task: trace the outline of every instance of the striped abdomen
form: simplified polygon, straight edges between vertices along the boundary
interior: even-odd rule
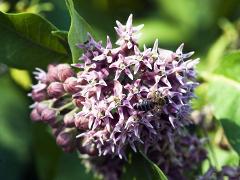
[[[134,105],[134,109],[140,111],[145,111],[146,112],[151,110],[155,107],[156,103],[152,101],[148,100],[145,100],[140,103],[137,103]]]

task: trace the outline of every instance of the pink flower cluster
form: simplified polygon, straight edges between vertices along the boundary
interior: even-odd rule
[[[47,73],[41,70],[35,74],[39,84],[33,86],[33,90],[31,94],[33,100],[37,102],[33,106],[32,119],[46,121],[52,126],[57,137],[57,143],[62,146],[65,150],[76,148],[82,153],[86,153],[92,155],[107,156],[105,155],[124,157],[126,149],[129,145],[135,151],[142,147],[147,153],[150,146],[153,146],[166,137],[170,137],[172,132],[189,123],[188,119],[190,110],[189,100],[194,97],[193,91],[197,84],[195,81],[195,66],[199,60],[195,60],[189,59],[193,52],[187,53],[183,53],[183,43],[175,52],[168,50],[162,49],[158,47],[158,40],[156,40],[152,48],[147,48],[145,45],[142,52],[138,47],[139,32],[144,25],[134,27],[132,24],[132,15],[130,15],[125,26],[117,21],[117,27],[115,27],[118,37],[116,43],[117,47],[114,48],[108,36],[105,48],[101,42],[96,42],[89,34],[89,40],[83,44],[77,45],[84,51],[78,63],[72,66],[79,68],[79,72],[75,73],[68,65],[50,65]],[[45,104],[45,108],[41,107]],[[47,109],[48,113],[44,113]]]
[[[117,21],[117,26],[115,29],[119,37],[116,43],[119,46],[114,49],[108,36],[107,39],[106,48],[102,46],[101,42],[97,42],[89,35],[89,41],[78,46],[85,51],[80,59],[84,62],[73,65],[81,69],[77,76],[78,81],[81,82],[80,91],[72,97],[82,99],[82,110],[76,114],[76,118],[81,119],[88,119],[88,129],[76,136],[79,138],[83,137],[86,138],[85,144],[94,144],[98,150],[99,155],[116,154],[121,158],[124,154],[126,145],[130,145],[135,152],[137,150],[136,145],[145,143],[148,139],[142,139],[143,132],[148,132],[148,137],[154,137],[156,143],[159,138],[158,129],[167,122],[174,128],[186,124],[190,108],[189,101],[193,96],[193,89],[196,87],[194,66],[198,63],[198,59],[192,60],[188,58],[194,53],[192,52],[185,54],[182,52],[183,44],[175,52],[158,48],[158,40],[155,41],[153,48],[144,47],[143,52],[139,49],[137,41],[139,37],[139,32],[143,25],[132,27],[132,16],[131,14],[125,26]],[[146,107],[141,107],[147,111],[135,107],[137,106],[147,106],[147,103],[154,104],[154,108],[150,109]],[[154,121],[159,121],[157,126],[153,126]],[[141,103],[148,101],[145,105]],[[145,144],[146,147],[151,144]]]

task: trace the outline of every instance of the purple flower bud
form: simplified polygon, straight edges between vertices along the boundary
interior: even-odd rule
[[[74,127],[75,123],[74,113],[75,114],[74,112],[71,112],[65,115],[63,120],[65,125],[68,127]]]
[[[79,129],[83,130],[87,130],[88,129],[89,121],[88,119],[82,116],[77,116],[75,119],[75,126]]]
[[[30,117],[32,120],[33,121],[40,121],[41,120],[41,116],[37,111],[36,109],[33,109],[30,115]]]
[[[49,96],[51,97],[58,98],[64,94],[64,91],[63,84],[59,82],[53,82],[48,86],[47,91]]]
[[[53,123],[56,119],[56,111],[52,109],[47,108],[43,110],[41,114],[41,119],[45,122],[49,123],[49,124]]]
[[[31,96],[33,100],[39,102],[44,100],[47,99],[47,94],[45,90],[40,91],[36,91],[34,89],[31,93]]]
[[[84,98],[80,96],[81,97],[78,97],[73,99],[73,103],[76,105],[74,106],[81,107],[84,105],[82,104],[85,100],[85,98]]]
[[[64,130],[59,133],[56,139],[56,143],[63,148],[64,151],[69,151],[67,152],[74,150],[76,144],[76,140],[75,136],[76,134],[75,129],[71,128],[65,128]]]
[[[82,146],[82,144],[86,144],[85,142],[89,140],[87,138],[83,138],[81,142],[81,144],[79,144],[77,148],[78,148],[79,152],[82,154],[87,154],[91,156],[97,156],[98,152],[96,146],[93,144],[88,144],[84,146]]]
[[[75,87],[78,85],[77,78],[73,77],[68,77],[70,78],[67,78],[63,84],[64,90],[69,93],[72,94],[77,93],[80,89],[79,87]]]
[[[48,67],[47,77],[47,81],[50,83],[55,81],[59,81],[57,70],[57,67],[54,65],[50,64]]]
[[[52,133],[56,138],[62,130],[63,130],[64,126],[63,124],[59,124],[58,126],[54,127],[52,127]]]
[[[48,108],[48,105],[44,103],[39,103],[37,104],[35,109],[37,110],[38,114],[41,114],[43,110]]]
[[[74,76],[74,72],[71,67],[67,64],[59,64],[57,67],[57,71],[58,77],[61,82],[63,82],[68,78]]]

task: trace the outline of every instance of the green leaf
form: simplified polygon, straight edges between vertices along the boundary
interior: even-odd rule
[[[139,180],[167,180],[167,178],[159,167],[150,160],[142,153],[137,153],[139,154],[129,154],[131,155],[129,158],[129,162],[124,168],[124,172],[122,178],[122,180],[134,180],[132,179]]]
[[[58,163],[59,165],[59,160],[61,156],[61,151],[60,147],[57,146],[54,138],[52,134],[51,134],[47,131],[46,124],[42,124],[41,121],[38,125],[38,123],[34,123],[33,130],[33,142],[34,158],[35,160],[37,173],[40,180],[51,180],[56,177],[57,173]]]
[[[233,24],[232,24],[226,20],[221,20],[221,26],[223,30],[223,33],[217,40],[210,48],[207,54],[206,61],[207,59],[207,67],[209,71],[213,71],[218,65],[221,59],[221,58],[228,49],[230,45],[237,41],[238,37],[238,33],[236,29]],[[205,66],[204,68],[206,68]]]
[[[58,31],[53,31],[51,32],[53,36],[56,36],[59,40],[60,42],[65,48],[69,55],[70,53],[71,55],[71,51],[68,43],[68,31],[56,30]]]
[[[1,86],[0,91],[0,144],[0,179],[9,179],[14,180],[25,179],[24,175],[27,171],[32,169],[28,166],[31,159],[31,143],[32,139],[31,132],[31,123],[29,119],[29,111],[27,98],[25,93],[23,93],[19,87],[13,81],[8,73],[0,76],[0,82]]]
[[[88,39],[87,33],[89,33],[93,36],[93,32],[90,26],[79,14],[76,8],[75,9],[75,4],[77,1],[76,2],[73,0],[66,0],[66,2],[71,18],[71,23],[68,36],[68,40],[69,44],[72,54],[72,59],[75,64],[81,56],[82,51],[81,49],[77,47],[77,44],[86,42]]]
[[[29,13],[11,14],[4,13],[0,12],[0,38],[1,42],[0,55],[0,62],[4,63],[10,66],[22,69],[32,69],[36,67],[42,68],[47,66],[51,62],[63,62],[69,59],[67,51],[63,44],[60,41],[58,37],[52,35],[51,31],[57,31],[58,29],[44,18],[38,15]]]
[[[191,103],[193,110],[201,110],[208,102],[208,98],[206,93],[208,89],[208,83],[203,83],[201,84],[196,88],[194,92],[195,92],[196,98],[192,99],[191,102]]]
[[[52,31],[51,33],[55,36],[64,41],[67,41],[68,39],[68,31],[64,31],[58,30],[56,31]]]
[[[154,177],[162,180],[167,180],[167,178],[160,168],[154,163],[142,152],[141,153],[141,154],[147,161],[150,165],[153,172]]]
[[[230,143],[235,150],[240,154],[240,108],[239,110],[240,104],[240,79],[239,75],[240,71],[240,51],[236,51],[229,54],[223,57],[218,66],[213,73],[209,73],[203,74],[203,77],[209,82],[209,86],[208,95],[211,103],[213,107],[214,114],[216,118],[220,120],[224,129],[226,135]]]
[[[68,154],[70,153],[63,153],[60,159],[59,164],[57,169],[57,173],[54,179],[57,180],[78,180],[76,179],[92,180],[94,179],[92,174],[90,172],[86,172],[86,170],[82,163],[81,164],[81,160],[78,158],[76,153]]]

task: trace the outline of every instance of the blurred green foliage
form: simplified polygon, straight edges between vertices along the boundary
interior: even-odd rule
[[[195,91],[199,98],[193,102],[193,109],[200,110],[207,105],[212,108],[213,117],[221,120],[216,131],[209,133],[209,151],[211,163],[219,168],[223,165],[237,165],[239,156],[236,152],[240,153],[240,109],[240,81],[239,77],[240,71],[240,52],[236,50],[240,48],[240,25],[239,21],[240,13],[240,4],[239,0],[161,0],[78,0],[74,0],[76,11],[91,25],[98,39],[106,40],[106,35],[110,35],[114,39],[116,35],[114,31],[115,19],[124,22],[130,13],[134,14],[134,24],[145,24],[140,45],[152,46],[154,39],[158,38],[162,48],[176,49],[180,43],[185,42],[185,51],[196,50],[197,56],[201,57],[201,62],[198,67],[199,73],[199,81],[203,84]],[[44,125],[32,124],[29,118],[29,106],[31,102],[26,95],[31,82],[29,75],[31,72],[9,69],[0,63],[0,179],[23,179],[58,180],[93,179],[92,175],[86,172],[75,154],[65,154],[57,147],[53,138]],[[61,43],[62,50],[69,56],[70,52],[67,42],[67,35],[65,31],[69,31],[70,23],[70,17],[64,0],[1,0],[0,5],[0,11],[7,12],[32,12],[42,14],[56,26],[55,32],[47,32],[50,37]],[[233,149],[221,149],[215,141],[215,137],[220,135],[215,133],[222,127]],[[31,61],[21,57],[15,57],[13,64],[21,58],[22,68],[28,68]],[[75,43],[68,34],[70,47]],[[45,66],[48,61],[35,64]],[[28,51],[31,46],[26,46],[22,51]],[[3,43],[7,42],[5,37],[0,37]],[[1,63],[5,63],[3,53]],[[10,47],[18,46],[19,42]],[[41,33],[46,32],[46,27]],[[39,52],[36,56],[43,55]],[[33,60],[31,66],[35,65]],[[0,24],[4,25],[1,19]]]

